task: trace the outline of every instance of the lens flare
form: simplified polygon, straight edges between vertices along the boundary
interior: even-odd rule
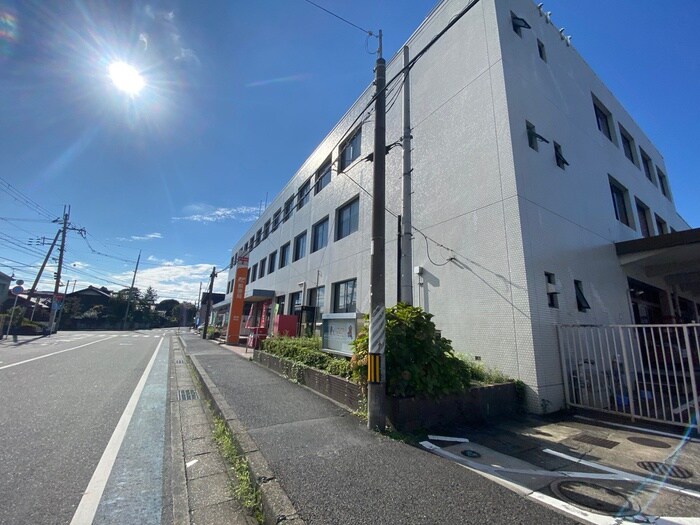
[[[111,80],[118,89],[126,93],[132,97],[138,95],[145,85],[144,79],[134,67],[124,62],[119,61],[111,64],[108,69]]]

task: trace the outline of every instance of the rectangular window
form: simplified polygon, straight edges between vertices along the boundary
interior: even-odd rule
[[[274,272],[275,271],[276,263],[277,251],[273,251],[268,257],[268,269],[267,273],[270,274]]]
[[[251,280],[251,273],[250,269],[247,273],[246,284],[249,284]]]
[[[247,240],[244,246],[243,251],[246,252],[248,251],[248,245],[249,247]]]
[[[325,304],[325,286],[321,286],[316,289],[316,303],[315,305],[319,314],[318,318],[320,321],[320,315],[323,311]]]
[[[281,295],[276,297],[277,313],[282,316],[285,312],[285,295]]]
[[[327,246],[328,238],[328,233],[329,221],[328,217],[326,217],[313,226],[312,231],[312,241],[311,252],[315,252]]]
[[[281,208],[274,213],[272,221],[272,231],[274,231],[279,227],[281,219],[281,212],[282,212]]]
[[[557,166],[564,170],[567,165],[569,165],[568,161],[564,157],[562,151],[561,145],[556,142],[553,143],[554,146],[555,158]]]
[[[304,206],[309,202],[310,188],[311,188],[310,183],[310,179],[301,185],[298,191],[297,196],[297,209],[301,209]]]
[[[548,272],[544,272],[546,280],[546,288],[548,300],[548,306],[551,308],[559,308],[558,297],[559,291],[558,293],[556,286],[556,279],[555,274]]]
[[[582,281],[574,280],[576,298],[577,302],[577,307],[580,312],[585,312],[591,308],[587,300],[583,291],[583,286]]]
[[[609,111],[594,97],[593,101],[596,120],[598,129],[612,142],[613,140],[612,136],[610,123],[611,115]]]
[[[511,22],[513,30],[518,36],[522,37],[522,29],[531,29],[531,27],[526,20],[522,18],[517,16],[516,14],[511,11]]]
[[[290,294],[289,314],[293,314],[301,308],[302,295],[301,291]]]
[[[256,246],[261,242],[262,238],[262,228],[261,228],[257,230],[255,237]]]
[[[331,177],[331,159],[329,158],[320,169],[316,172],[315,177],[315,181],[314,194],[318,194],[322,189],[330,183]]]
[[[346,281],[335,283],[333,286],[333,313],[351,313],[356,311],[356,279],[351,279]]]
[[[262,258],[259,263],[259,273],[258,277],[261,278],[265,275],[266,266],[267,260],[266,258]]]
[[[336,215],[336,230],[335,241],[339,240],[358,230],[359,226],[359,197],[357,197],[350,202],[337,210]]]
[[[339,171],[342,171],[350,165],[354,160],[358,158],[361,152],[361,128],[358,128],[350,138],[344,142],[340,149],[339,166]]]
[[[546,52],[545,45],[538,39],[537,41],[539,57],[545,62],[547,62]]]
[[[279,269],[285,267],[289,262],[289,258],[290,244],[289,242],[280,247]]]
[[[284,207],[284,211],[283,222],[286,222],[291,216],[293,212],[294,208],[294,201],[295,197],[293,196],[286,200]]]
[[[252,236],[249,241],[249,245],[251,252],[255,245],[255,236]]]
[[[538,143],[536,130],[534,125],[527,121],[526,122],[526,128],[527,132],[528,144],[533,150],[538,151]]]
[[[638,165],[638,162],[636,156],[636,149],[635,145],[634,140],[631,136],[625,129],[621,124],[619,127],[623,149],[625,155],[633,164]]]
[[[295,237],[294,241],[293,262],[294,262],[304,257],[306,252],[306,242],[307,232],[305,231]]]
[[[254,264],[251,270],[251,282],[253,282],[256,280],[258,264]]]
[[[627,205],[627,190],[616,182],[610,179],[610,187],[613,203],[615,215],[618,220],[627,226],[632,227],[629,215],[629,211]]]
[[[646,176],[652,183],[655,183],[653,172],[653,165],[651,159],[641,147],[640,152],[641,156],[643,169]]]
[[[267,220],[264,224],[263,231],[263,239],[267,239],[269,235],[270,232],[271,220]]]
[[[661,191],[664,196],[670,199],[670,193],[666,176],[657,165],[656,169],[657,177],[659,183],[659,187]]]
[[[662,218],[655,214],[655,219],[657,231],[657,234],[660,235],[668,233],[668,228],[666,223]]]
[[[635,199],[636,208],[639,221],[640,229],[643,237],[651,237],[651,229],[649,223],[649,214],[650,216],[649,208],[643,203],[639,200]]]

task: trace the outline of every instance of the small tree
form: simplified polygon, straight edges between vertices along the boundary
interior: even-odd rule
[[[396,396],[424,395],[434,397],[462,391],[470,385],[470,371],[466,363],[455,355],[449,340],[439,336],[432,321],[432,315],[419,308],[400,303],[386,310],[386,365],[388,394]],[[351,363],[354,378],[364,384],[367,379],[367,358],[369,343],[368,326],[364,326],[353,343],[354,351]]]

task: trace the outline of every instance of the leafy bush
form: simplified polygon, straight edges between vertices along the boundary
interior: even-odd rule
[[[298,337],[300,338],[279,336],[265,339],[262,344],[264,351],[315,368],[325,371],[333,375],[348,377],[350,376],[350,364],[347,359],[335,357],[321,350],[321,339],[317,337]]]
[[[432,321],[432,315],[419,308],[400,303],[386,310],[386,361],[388,394],[395,396],[404,396],[423,395],[434,398],[462,391],[469,387],[471,378],[470,370],[465,361],[456,356],[449,340],[439,336]],[[367,356],[369,344],[368,325],[359,332],[354,344],[354,354],[351,360],[353,378],[363,384],[367,381]]]
[[[495,384],[512,382],[513,380],[500,371],[495,369],[486,367],[483,363],[475,360],[470,356],[463,354],[456,354],[465,364],[469,368],[472,380],[480,383],[489,384]]]

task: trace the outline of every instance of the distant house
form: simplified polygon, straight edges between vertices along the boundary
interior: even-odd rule
[[[86,288],[67,294],[66,299],[77,299],[80,303],[80,311],[84,312],[98,305],[106,306],[112,296],[112,292],[105,287],[98,288],[91,285]]]
[[[8,297],[9,289],[11,282],[11,277],[1,272],[0,273],[0,304],[4,303],[4,302]]]
[[[196,321],[199,325],[203,325],[206,317],[206,312],[210,294],[207,292],[203,292],[201,298],[200,307],[198,312],[198,316]],[[213,306],[221,302],[225,299],[226,294],[222,293],[211,293],[211,300],[212,308],[210,312],[210,317],[214,312]]]

